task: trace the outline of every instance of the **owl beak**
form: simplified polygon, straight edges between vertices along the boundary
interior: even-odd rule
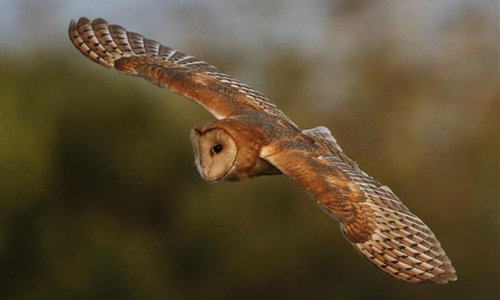
[[[208,177],[209,179],[210,177],[210,173],[211,172],[207,171],[204,170],[203,172],[205,176],[206,181]]]

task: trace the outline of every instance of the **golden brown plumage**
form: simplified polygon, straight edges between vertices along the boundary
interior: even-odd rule
[[[201,176],[208,181],[226,180],[239,181],[262,175],[284,174],[294,179],[314,198],[322,209],[339,222],[344,235],[360,253],[381,270],[398,279],[414,283],[426,282],[445,283],[456,279],[455,271],[439,242],[427,226],[406,207],[388,187],[382,185],[361,170],[356,163],[346,156],[326,127],[319,127],[302,131],[262,94],[204,62],[116,25],[110,25],[102,19],[89,20],[81,17],[78,22],[72,21],[69,28],[69,36],[75,47],[85,56],[101,65],[129,75],[142,77],[161,87],[168,88],[202,105],[219,120],[214,122],[194,128],[191,134],[196,164]]]

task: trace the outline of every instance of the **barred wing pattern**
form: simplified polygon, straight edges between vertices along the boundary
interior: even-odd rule
[[[340,226],[344,235],[361,254],[382,271],[398,279],[413,283],[433,282],[442,284],[456,279],[455,270],[436,237],[428,227],[404,205],[388,187],[382,185],[364,172],[342,152],[328,130],[324,126],[303,132],[314,139],[320,150],[310,151],[314,148],[302,145],[298,147],[279,147],[287,149],[272,155],[272,146],[263,149],[262,156],[285,174],[291,177],[304,187],[326,213],[340,222]]]
[[[359,187],[365,196],[365,204],[371,211],[375,228],[370,240],[354,243],[354,247],[380,269],[399,279],[415,283],[429,281],[439,283],[456,280],[455,271],[439,242],[427,225],[411,212],[387,186],[383,186],[361,170],[352,169],[341,163],[335,163],[339,168],[347,174]]]
[[[283,120],[296,127],[290,119],[262,94],[249,86],[221,72],[215,67],[194,57],[160,44],[137,33],[131,32],[118,25],[110,25],[104,20],[99,18],[92,21],[86,18],[80,18],[77,22],[71,21],[68,32],[73,45],[85,56],[104,67],[113,68],[125,74],[144,77],[161,87],[165,87],[173,90],[202,105],[217,118],[219,119],[251,112],[265,113]]]

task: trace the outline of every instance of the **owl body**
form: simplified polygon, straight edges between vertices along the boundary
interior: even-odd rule
[[[266,160],[260,157],[261,150],[272,145],[279,145],[278,141],[285,136],[289,139],[302,137],[302,133],[294,127],[282,126],[275,122],[271,122],[266,115],[251,114],[253,115],[225,119],[195,127],[191,132],[191,140],[195,156],[195,164],[202,178],[208,181],[216,181],[220,180],[231,181],[240,181],[263,175],[276,175],[283,173]],[[220,151],[216,153],[213,148],[220,145]]]
[[[328,129],[322,126],[307,130],[302,130],[260,92],[220,71],[214,66],[117,25],[108,24],[105,20],[80,18],[77,22],[72,21],[68,30],[70,39],[75,47],[85,56],[101,66],[114,69],[124,74],[142,77],[161,87],[170,89],[201,105],[216,117],[217,121],[195,127],[191,132],[191,140],[195,156],[195,164],[202,178],[208,181],[243,181],[257,176],[283,174],[293,179],[305,189],[325,212],[337,221],[344,236],[358,252],[380,270],[397,279],[412,283],[445,283],[457,279],[454,267],[434,234],[424,222],[410,211],[392,191],[361,170],[342,150]]]

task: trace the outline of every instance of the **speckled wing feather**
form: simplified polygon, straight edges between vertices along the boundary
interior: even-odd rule
[[[413,283],[431,282],[440,283],[456,280],[455,270],[436,237],[428,227],[404,205],[388,187],[382,185],[364,172],[342,152],[328,130],[324,127],[303,131],[304,135],[313,139],[305,139],[282,142],[263,148],[261,156],[287,175],[291,177],[305,188],[325,212],[340,222],[340,226],[344,235],[358,251],[379,269],[398,279]]]
[[[125,74],[144,77],[161,87],[166,87],[202,105],[218,119],[258,111],[282,119],[296,127],[280,110],[261,93],[233,78],[221,72],[215,67],[205,62],[130,31],[118,25],[109,25],[104,19],[96,19],[92,21],[86,18],[80,18],[77,22],[71,21],[68,31],[70,39],[75,47],[85,56],[97,63],[108,68],[113,68]]]

